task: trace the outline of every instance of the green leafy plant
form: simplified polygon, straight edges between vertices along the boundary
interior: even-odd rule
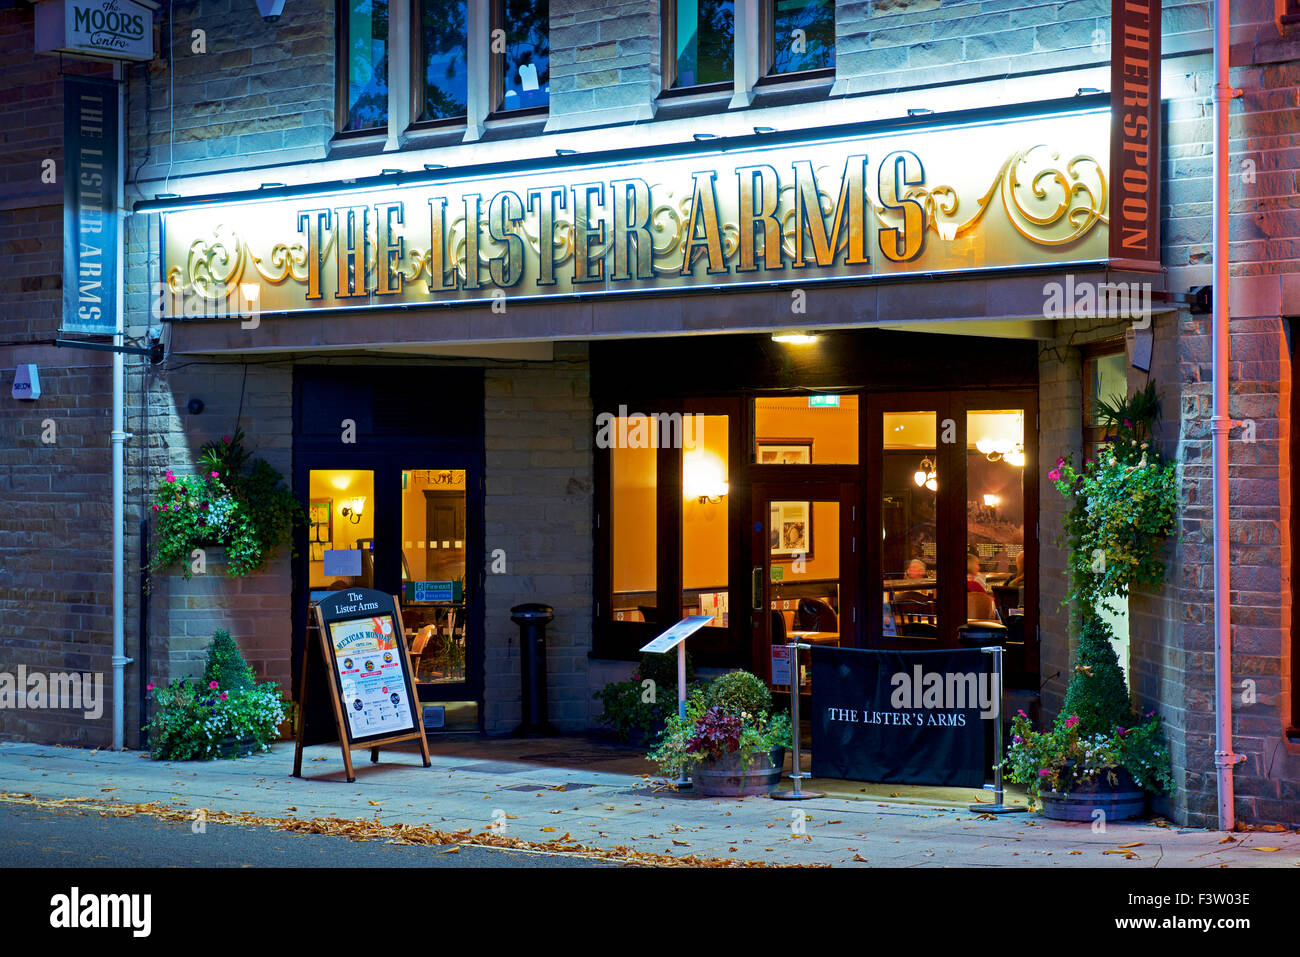
[[[1164,539],[1176,529],[1177,483],[1175,463],[1165,463],[1150,441],[1160,411],[1153,383],[1130,399],[1118,398],[1096,404],[1108,441],[1095,459],[1086,460],[1078,471],[1069,456],[1060,457],[1047,477],[1071,503],[1060,537],[1068,550],[1071,590],[1066,602],[1076,602],[1080,610],[1100,607],[1111,597],[1125,597],[1133,585],[1159,585],[1164,581],[1165,567],[1160,557]]]
[[[163,760],[213,759],[227,754],[232,742],[249,741],[259,750],[266,751],[286,716],[286,704],[276,683],[255,684],[251,670],[228,633],[218,631],[209,647],[207,664],[202,681],[179,679],[164,688],[148,684],[156,708],[146,728],[152,758]],[[223,686],[222,675],[230,683]]]
[[[730,672],[719,677],[709,684],[706,693],[706,699],[709,707],[718,707],[724,712],[732,715],[769,713],[772,709],[772,700],[770,691],[761,678],[742,670]]]
[[[253,459],[243,445],[243,433],[239,430],[203,447],[199,455],[200,475],[178,477],[169,469],[156,490],[151,508],[156,518],[152,565],[156,570],[180,563],[184,577],[191,577],[190,557],[194,549],[217,545],[226,546],[229,576],[236,577],[256,572],[270,560],[277,548],[290,542],[294,525],[307,522],[306,514],[282,480],[282,476],[263,459]]]
[[[742,769],[748,769],[758,754],[770,754],[773,750],[790,746],[792,741],[790,720],[785,713],[770,714],[770,691],[767,698],[769,709],[760,711],[732,710],[741,697],[757,698],[750,682],[732,677],[725,694],[716,704],[713,697],[718,684],[732,675],[724,675],[705,688],[692,691],[686,703],[685,718],[673,713],[667,716],[665,729],[656,748],[647,756],[667,776],[676,777],[702,762],[715,760],[726,754],[738,753]],[[766,692],[767,688],[756,676],[748,675]],[[746,689],[744,693],[736,693],[742,687]]]
[[[676,655],[649,653],[642,655],[639,666],[628,681],[608,683],[592,696],[602,702],[604,710],[599,720],[615,732],[620,741],[627,742],[637,735],[651,740],[662,731],[669,715],[677,711],[677,669]],[[702,686],[695,682],[692,661],[687,653],[687,694]],[[646,680],[654,683],[647,687]]]

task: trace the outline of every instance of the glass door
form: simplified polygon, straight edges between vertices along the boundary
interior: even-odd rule
[[[856,487],[853,483],[756,482],[752,494],[753,558],[750,613],[753,638],[753,670],[776,689],[788,690],[793,680],[785,646],[792,640],[814,645],[857,646],[858,620],[854,584],[857,578]],[[801,689],[807,691],[807,655],[802,655]]]

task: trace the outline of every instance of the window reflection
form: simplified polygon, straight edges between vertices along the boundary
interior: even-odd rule
[[[733,81],[734,45],[734,3],[730,0],[680,0],[675,5],[675,78],[672,86],[677,88]]]
[[[1008,641],[1023,640],[1025,529],[1023,482],[1025,460],[1023,410],[970,411],[967,415],[967,482],[966,493],[967,585],[967,620],[1000,621],[1008,628]]]
[[[781,74],[834,67],[835,61],[835,25],[833,0],[772,0],[771,74]]]
[[[346,121],[343,130],[354,131],[386,127],[388,110],[387,59],[389,13],[387,0],[349,0],[346,29],[347,48],[346,53],[347,86]]]
[[[658,618],[656,609],[657,571],[657,451],[647,419],[641,415],[614,418],[612,436],[627,436],[628,441],[615,441],[610,449],[612,618],[619,621],[654,621]]]
[[[939,621],[937,563],[938,558],[937,507],[939,489],[945,478],[938,471],[936,412],[930,411],[884,413],[883,420],[881,522],[881,561],[884,618],[882,628],[884,636],[937,639]]]
[[[503,17],[497,25],[504,31],[505,50],[498,58],[503,95],[499,110],[508,111],[547,107],[549,99],[549,0],[502,0]]]
[[[421,7],[424,66],[425,72],[423,106],[420,119],[425,121],[461,117],[466,114],[467,92],[467,14],[468,0],[422,0]]]
[[[699,415],[694,417],[693,441],[683,449],[682,575],[683,595],[682,615],[713,615],[711,626],[725,627],[729,624],[728,541],[729,461],[728,457],[729,417],[725,415]]]

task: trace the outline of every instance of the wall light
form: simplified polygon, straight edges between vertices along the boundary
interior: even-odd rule
[[[341,516],[348,518],[349,522],[353,524],[359,524],[364,510],[365,502],[365,496],[357,496],[349,499],[349,504],[345,504],[341,509]]]
[[[683,493],[686,498],[696,498],[700,504],[720,504],[724,496],[728,494],[729,484],[725,479],[725,470],[720,460],[715,456],[702,452],[685,454],[683,461]]]
[[[915,484],[919,487],[924,487],[931,491],[937,491],[937,475],[935,461],[928,457],[924,457],[913,477]]]
[[[999,496],[995,494],[987,493],[983,495],[983,502],[985,506],[991,507],[995,507],[999,504],[1000,500]]]
[[[798,345],[805,345],[815,343],[819,338],[817,334],[801,333],[773,333],[771,336],[772,341],[785,344]]]

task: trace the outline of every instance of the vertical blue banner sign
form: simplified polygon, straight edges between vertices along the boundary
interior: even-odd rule
[[[63,308],[62,331],[111,335],[116,331],[117,235],[118,132],[119,128],[117,86],[111,81],[64,76],[64,158]]]

